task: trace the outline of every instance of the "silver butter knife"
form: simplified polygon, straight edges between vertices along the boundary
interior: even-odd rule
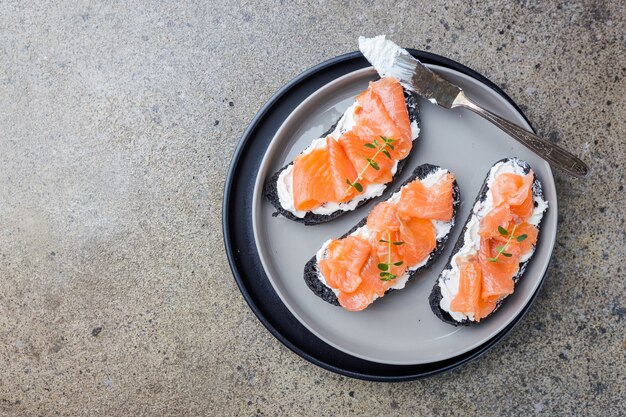
[[[462,89],[439,76],[429,69],[403,49],[382,35],[372,38],[359,37],[359,48],[367,60],[371,63],[381,76],[393,76],[399,80],[402,85],[422,96],[431,102],[448,109],[462,107],[470,110],[488,120],[557,168],[561,169],[569,174],[580,178],[588,175],[588,167],[584,162],[574,155],[560,147],[489,111],[481,107],[467,98]]]

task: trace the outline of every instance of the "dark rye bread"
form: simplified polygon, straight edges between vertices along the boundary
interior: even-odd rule
[[[304,270],[304,279],[308,287],[319,297],[331,304],[338,306],[339,302],[333,291],[319,280],[315,254],[306,264]],[[437,246],[431,253],[425,265],[410,272],[409,281],[419,272],[430,267],[438,257],[442,251],[447,241],[449,233],[437,240]],[[405,185],[416,179],[423,179],[440,167],[429,164],[424,164],[417,167],[409,178],[396,188],[390,196],[398,191]],[[460,192],[456,179],[453,184],[453,214],[452,221],[454,227],[454,223],[460,201]],[[344,238],[354,232],[359,228],[366,224],[367,215],[362,220],[340,238]],[[389,289],[386,293],[394,290]]]
[[[294,162],[291,162],[280,169],[274,174],[269,179],[265,184],[263,194],[277,210],[272,216],[282,215],[291,220],[303,223],[306,225],[314,225],[324,223],[332,220],[342,215],[346,211],[339,210],[327,215],[316,214],[309,212],[302,218],[297,217],[292,213],[284,209],[280,203],[277,190],[277,182],[281,172],[288,168]],[[415,121],[419,125],[419,109],[417,96],[414,92],[404,89],[405,101],[410,121]],[[397,171],[393,178],[398,178],[409,156],[398,162]],[[322,138],[333,132],[341,117],[329,128],[329,130],[322,134]],[[360,202],[355,209],[358,208],[371,199],[367,199]],[[393,181],[386,185],[388,186],[392,185]]]
[[[429,303],[434,314],[443,321],[454,326],[467,326],[478,323],[467,319],[460,322],[453,319],[451,315],[440,307],[440,302],[443,297],[441,291],[439,284],[441,277],[441,273],[435,284],[429,297]],[[464,238],[467,226],[473,214],[473,207],[479,202],[485,201],[489,189],[487,185],[491,168],[490,168],[479,193],[472,207],[472,211],[468,217],[459,238],[456,243],[446,265],[441,272],[452,269],[451,263],[453,256],[464,246]],[[529,164],[524,161],[514,158],[505,158],[495,163],[494,166],[499,163],[515,160],[519,166],[523,168],[524,173],[528,173],[531,168]],[[518,272],[513,278],[515,285],[519,281],[524,274],[528,264],[532,258],[520,263]],[[543,198],[543,193],[542,186],[536,176],[535,177],[532,187],[533,197],[539,197]],[[508,297],[506,297],[497,303],[493,312],[485,318],[481,319],[481,322],[490,318],[501,306]],[[540,229],[541,223],[536,226]]]

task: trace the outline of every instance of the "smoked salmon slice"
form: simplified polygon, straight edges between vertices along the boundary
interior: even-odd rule
[[[531,224],[527,223],[521,223],[517,225],[514,233],[516,237],[524,235],[527,236],[524,240],[520,242],[516,239],[512,239],[509,245],[519,247],[519,251],[523,254],[528,252],[530,249],[536,245],[539,231],[537,227]],[[507,230],[513,230],[513,224],[510,224]],[[505,237],[501,237],[502,240]]]
[[[453,212],[453,185],[454,177],[448,172],[443,180],[436,183],[429,187],[424,186],[421,182],[413,182],[403,188],[398,206],[398,211],[401,216],[408,217],[416,217],[435,220],[448,221],[452,218]]]
[[[520,218],[529,218],[532,214],[534,207],[532,192],[532,190],[529,186],[526,197],[521,204],[515,205],[510,205],[511,213]]]
[[[328,248],[328,257],[324,261],[324,267],[328,273],[328,283],[343,292],[352,292],[358,288],[361,282],[361,270],[367,261],[371,250],[371,246],[366,240],[353,236],[349,236],[344,239],[331,241]]]
[[[475,315],[481,294],[482,280],[482,270],[477,259],[469,257],[457,259],[457,265],[460,271],[459,288],[457,293],[450,306],[453,311],[457,311],[470,312]]]
[[[401,221],[400,230],[400,238],[403,243],[400,247],[400,252],[407,265],[415,265],[427,258],[431,252],[436,248],[436,236],[434,227],[431,221],[427,219],[415,218],[411,218]]]
[[[355,128],[341,136],[338,141],[344,150],[349,160],[352,164],[356,172],[360,174],[360,182],[364,185],[372,183],[380,183],[379,178],[384,175],[389,174],[385,179],[391,178],[391,170],[396,161],[388,157],[379,150],[383,145],[383,141],[368,128],[364,126],[356,126]],[[368,160],[373,160],[377,169],[374,168]],[[367,145],[374,145],[372,147]]]
[[[335,201],[340,202],[350,201],[356,193],[355,189],[347,184],[346,179],[352,182],[356,181],[357,174],[353,165],[346,154],[342,146],[336,141],[327,139],[329,153],[330,167],[330,175],[333,183],[333,187],[335,195]]]
[[[385,281],[381,280],[379,275],[380,271],[378,268],[379,259],[376,254],[371,254],[361,273],[362,281],[360,285],[356,291],[349,293],[340,292],[338,296],[338,300],[341,306],[347,310],[352,311],[361,311],[371,304],[374,297],[382,297],[389,288],[393,285],[393,281]]]
[[[534,172],[530,172],[524,175],[509,173],[500,174],[495,180],[491,188],[492,192],[494,205],[498,206],[506,202],[509,206],[512,214],[520,218],[528,218],[532,213],[533,208],[532,191],[532,184],[534,180]]]
[[[490,291],[484,285],[488,286],[491,281],[485,280],[484,275],[485,272],[479,260],[474,257],[457,259],[457,264],[460,270],[459,287],[457,295],[451,302],[450,306],[451,310],[464,312],[473,314],[474,321],[478,322],[483,318],[490,314],[495,309],[497,300],[492,300],[484,295]]]
[[[512,278],[518,270],[520,254],[519,250],[512,247],[507,247],[507,253],[511,253],[511,257],[500,256],[497,262],[488,260],[495,258],[498,252],[497,247],[500,243],[491,239],[482,238],[479,254],[479,261],[482,271],[483,287],[482,298],[489,301],[496,301],[503,297],[512,293],[514,288],[514,283]]]
[[[404,91],[398,80],[393,77],[387,77],[373,83],[370,83],[370,87],[380,98],[383,105],[396,125],[404,140],[410,140],[411,136],[411,130],[409,116],[406,107],[404,97]]]
[[[509,205],[507,203],[503,203],[502,205],[495,207],[487,213],[480,223],[479,228],[479,235],[485,238],[489,238],[501,236],[499,229],[501,227],[506,229],[513,218]]]
[[[521,205],[527,198],[534,179],[534,174],[530,171],[528,174],[524,175],[509,173],[502,173],[496,177],[490,189],[493,196],[493,202],[496,207],[506,202],[510,206]]]
[[[359,106],[356,113],[357,124],[368,127],[375,135],[387,138],[393,140],[392,147],[389,151],[396,159],[402,159],[407,156],[412,147],[412,143],[410,133],[410,124],[407,123],[409,131],[408,135],[398,127],[387,111],[379,95],[374,92],[373,89],[369,89],[357,99]],[[402,102],[404,106],[404,100],[402,97]]]
[[[367,225],[369,229],[376,232],[391,231],[398,231],[401,225],[400,220],[398,217],[396,205],[388,202],[381,202],[374,207],[367,218]]]
[[[388,266],[381,272],[388,272],[398,277],[403,275],[407,268],[407,261],[402,258],[401,249],[401,245],[405,242],[401,241],[400,232],[387,230],[376,233],[374,241],[372,242],[374,249],[378,256],[379,262]]]
[[[364,289],[360,290],[362,291],[349,293],[340,292],[337,297],[339,302],[342,307],[349,311],[360,311],[366,308],[371,302],[374,293],[371,291],[367,291]]]
[[[321,206],[324,202],[333,201],[336,195],[335,191],[334,182],[331,174],[330,155],[328,149],[324,148],[315,149],[308,153],[299,155],[294,162],[293,179],[293,184],[294,206],[296,210],[307,211]]]

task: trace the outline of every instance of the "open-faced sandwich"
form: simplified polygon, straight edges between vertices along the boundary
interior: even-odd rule
[[[454,175],[447,170],[430,164],[424,164],[416,168],[411,176],[388,200],[375,205],[369,215],[341,238],[326,241],[317,253],[305,266],[304,278],[309,288],[318,296],[328,302],[352,311],[362,310],[390,290],[404,288],[408,280],[420,270],[429,266],[441,252],[453,225],[459,202],[459,191]]]
[[[543,197],[541,184],[527,163],[516,158],[500,160],[491,168],[447,265],[439,276],[430,296],[430,304],[433,311],[441,320],[456,326],[477,323],[494,313],[514,290],[515,285],[522,276],[535,250],[541,219],[548,206]]]
[[[322,137],[313,141],[296,159],[279,170],[266,182],[264,194],[275,207],[278,213],[290,219],[310,225],[326,222],[355,209],[371,199],[380,196],[392,180],[401,170],[419,133],[417,99],[414,93],[404,89],[394,77],[386,77],[369,84],[368,88],[359,95],[334,126]]]

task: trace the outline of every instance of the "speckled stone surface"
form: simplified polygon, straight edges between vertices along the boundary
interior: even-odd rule
[[[33,2],[0,0],[0,415],[212,415],[216,416],[337,415],[547,415],[624,416],[626,408],[626,293],[625,246],[626,86],[626,7],[623,2],[441,1],[289,2],[213,1]],[[590,164],[593,176],[581,182],[557,173],[560,229],[553,262],[542,291],[530,312],[505,340],[479,360],[448,374],[409,383],[385,384],[354,380],[326,372],[293,354],[270,335],[250,311],[233,281],[222,245],[220,210],[225,173],[239,137],[260,106],[281,86],[302,71],[323,60],[356,49],[356,36],[387,33],[400,44],[449,56],[482,73],[503,87],[521,106],[539,131],[581,156]]]

